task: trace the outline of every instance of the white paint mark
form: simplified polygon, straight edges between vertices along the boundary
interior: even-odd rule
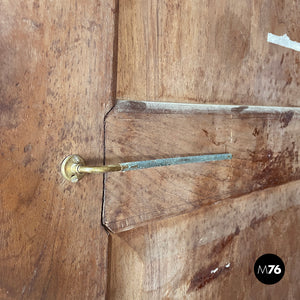
[[[217,268],[213,270],[211,270],[211,274],[213,274],[217,272],[218,270],[218,268]]]
[[[229,263],[225,265],[225,268],[229,268],[230,267],[230,263]]]
[[[300,43],[295,41],[290,40],[290,39],[287,34],[281,35],[283,36],[278,36],[271,33],[268,33],[267,41],[270,43],[275,44],[282,46],[286,48],[292,49],[300,52]]]
[[[22,290],[21,294],[24,295],[26,289],[26,285],[25,284]]]

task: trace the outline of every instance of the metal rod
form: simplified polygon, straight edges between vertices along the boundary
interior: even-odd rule
[[[112,165],[98,166],[86,166],[83,158],[78,155],[71,155],[65,158],[61,166],[61,170],[63,177],[72,182],[76,182],[82,178],[86,173],[102,173],[120,171],[127,171],[145,169],[149,168],[185,164],[192,163],[207,162],[224,160],[228,160],[232,158],[232,154],[228,153],[221,154],[216,154],[200,155],[181,157],[159,159],[142,161],[129,162],[116,164]]]
[[[141,161],[122,163],[119,164],[122,166],[122,171],[126,171],[144,169],[156,167],[168,166],[192,163],[206,162],[223,160],[227,160],[232,158],[232,155],[228,153],[224,153],[226,154],[218,154],[200,155],[194,156],[180,157],[160,159]]]

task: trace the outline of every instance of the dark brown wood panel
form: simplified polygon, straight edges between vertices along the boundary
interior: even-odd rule
[[[106,287],[107,265],[107,234],[101,224],[101,211],[102,177],[91,177],[75,185],[66,182],[60,174],[60,163],[67,154],[78,153],[91,161],[102,164],[103,152],[103,117],[112,105],[114,83],[113,74],[113,61],[116,11],[114,1],[33,1],[1,1],[0,6],[1,25],[0,30],[0,143],[1,147],[0,206],[0,299],[96,299],[104,297]]]
[[[116,232],[128,229],[150,221],[185,212],[226,199],[300,179],[299,152],[299,109],[266,108],[239,106],[212,106],[187,104],[183,105],[160,103],[119,101],[106,120],[106,163],[111,163],[170,157],[212,153],[232,153],[233,159],[229,161],[224,161],[183,165],[107,174],[105,186],[104,223],[111,230]]]
[[[299,181],[262,191],[228,201],[220,202],[213,206],[196,210],[192,213],[167,219],[163,221],[153,222],[148,225],[111,236],[111,262],[110,295],[112,299],[250,299],[298,299],[300,294],[299,280],[300,256],[300,243],[299,238],[300,230]],[[266,253],[275,253],[282,258],[285,264],[285,274],[282,280],[274,285],[264,285],[255,278],[253,271],[254,264],[257,258]]]
[[[117,95],[119,99],[151,100],[158,101],[255,105],[299,106],[300,76],[300,53],[290,49],[268,43],[267,38],[268,33],[279,35],[287,34],[291,40],[300,42],[300,27],[299,23],[300,5],[298,1],[269,0],[265,1],[233,1],[189,0],[185,1],[175,0],[150,1],[128,0],[120,2],[118,68],[118,84]]]

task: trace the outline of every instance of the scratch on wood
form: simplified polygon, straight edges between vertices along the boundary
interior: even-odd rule
[[[210,282],[218,277],[223,273],[228,273],[232,264],[228,263],[225,265],[217,268],[217,264],[213,264],[207,267],[208,268],[201,269],[194,275],[190,282],[190,284],[187,293],[191,293],[191,292],[199,290]]]
[[[216,256],[215,255],[220,253],[226,246],[232,242],[235,236],[239,235],[240,231],[240,229],[237,225],[235,232],[234,232],[226,237],[222,239],[221,240],[221,241],[217,243],[216,247],[215,245],[210,255],[210,257]]]

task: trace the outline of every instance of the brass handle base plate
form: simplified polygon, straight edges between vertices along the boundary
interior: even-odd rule
[[[78,182],[85,174],[81,173],[78,172],[78,167],[81,166],[85,166],[85,162],[81,156],[74,154],[76,155],[70,155],[66,157],[63,161],[61,165],[61,172],[64,178],[74,183]]]

